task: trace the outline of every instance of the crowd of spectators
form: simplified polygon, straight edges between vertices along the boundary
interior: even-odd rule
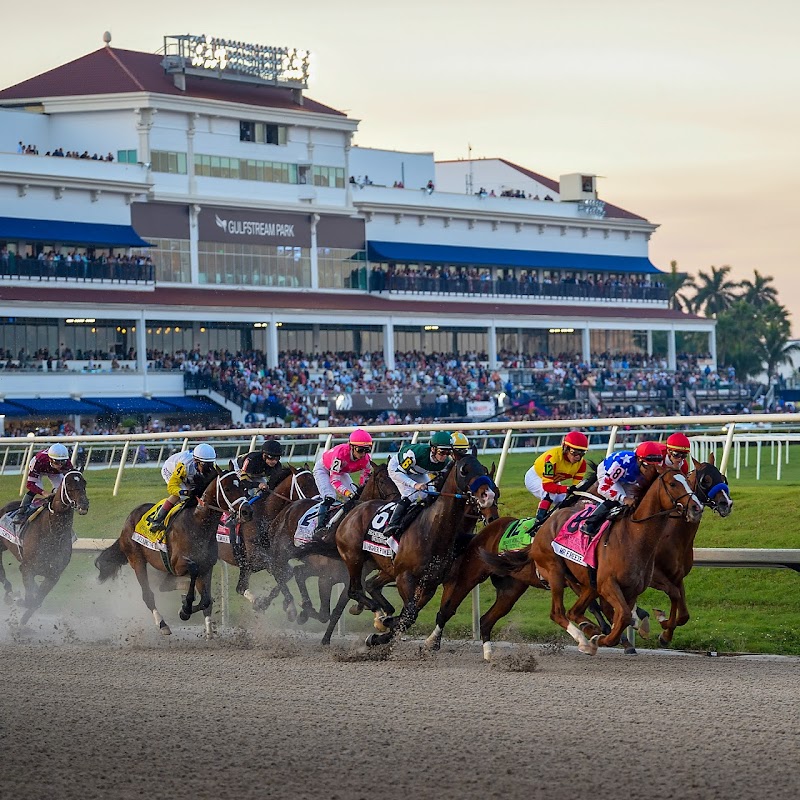
[[[138,255],[116,254],[111,250],[106,253],[98,253],[94,251],[84,252],[75,249],[60,251],[42,249],[38,254],[31,249],[23,256],[10,251],[4,246],[0,251],[0,270],[4,275],[24,277],[35,276],[64,278],[151,281],[154,277],[154,265],[150,256]]]
[[[69,150],[65,151],[62,146],[51,150],[46,151],[44,155],[54,157],[63,157],[87,160],[114,162],[114,155],[110,151],[105,157],[96,153],[90,154],[87,149],[82,153],[76,150],[75,151]],[[40,155],[37,144],[25,144],[19,140],[17,147],[17,153],[21,154]]]

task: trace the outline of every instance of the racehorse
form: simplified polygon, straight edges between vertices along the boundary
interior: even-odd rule
[[[267,608],[281,587],[269,598],[257,598],[249,588],[250,574],[266,569],[271,573],[273,557],[266,538],[267,529],[270,521],[289,504],[297,500],[315,496],[317,490],[313,475],[308,469],[298,470],[288,464],[269,479],[266,491],[251,502],[253,515],[251,519],[240,524],[239,531],[243,545],[241,552],[229,542],[222,541],[218,543],[219,559],[240,569],[236,591],[260,610]],[[290,593],[284,603],[284,609],[293,602]]]
[[[72,470],[64,474],[60,487],[45,500],[44,509],[35,518],[28,521],[23,530],[22,547],[4,538],[0,538],[0,579],[5,589],[5,600],[10,603],[12,588],[6,576],[2,561],[3,552],[7,550],[19,561],[25,593],[23,604],[26,609],[20,621],[24,626],[56,584],[71,558],[72,553],[74,512],[84,516],[89,510],[85,478],[79,470]],[[21,502],[13,501],[0,509],[0,517],[18,508]],[[35,577],[42,577],[41,583],[37,586]]]
[[[190,583],[179,614],[181,620],[187,621],[194,612],[202,610],[204,615],[206,638],[213,636],[211,621],[212,600],[210,590],[212,571],[218,555],[216,535],[221,516],[225,511],[234,513],[244,522],[252,516],[252,508],[247,502],[247,486],[241,481],[236,472],[228,472],[216,476],[209,482],[194,508],[185,507],[176,512],[167,530],[167,552],[164,559],[161,553],[137,542],[133,537],[137,523],[152,507],[153,503],[145,503],[132,510],[125,522],[120,537],[94,560],[102,583],[115,576],[125,563],[129,563],[135,573],[141,587],[143,599],[163,635],[172,633],[156,607],[153,593],[148,580],[147,565],[175,576],[190,575]],[[194,607],[195,587],[200,595],[200,602]]]
[[[493,573],[514,578],[533,586],[549,585],[551,592],[551,619],[565,629],[576,641],[581,652],[595,655],[598,646],[612,647],[619,643],[624,629],[629,625],[637,598],[649,584],[653,574],[656,549],[667,517],[684,518],[690,523],[699,522],[703,507],[687,480],[679,471],[668,469],[660,473],[648,489],[632,514],[620,518],[603,533],[597,551],[598,563],[595,584],[588,568],[572,562],[567,562],[553,551],[551,543],[562,526],[575,511],[574,507],[560,510],[547,517],[528,548],[499,555],[482,550],[481,555]],[[602,633],[583,615],[591,601],[598,596],[613,610],[613,624],[609,633]],[[567,615],[563,598],[565,585],[569,585],[579,596]],[[591,641],[587,640],[584,630],[592,635]]]
[[[401,537],[394,559],[375,553],[365,553],[363,546],[364,536],[373,518],[383,504],[382,500],[361,504],[343,520],[336,532],[336,546],[347,567],[350,579],[347,596],[375,612],[381,608],[391,614],[393,610],[379,594],[370,597],[363,591],[362,578],[365,564],[371,560],[384,575],[394,577],[403,603],[401,615],[385,617],[382,623],[390,629],[387,633],[370,635],[367,640],[367,646],[386,644],[409,628],[445,578],[453,562],[456,538],[477,522],[478,514],[464,521],[469,507],[481,510],[492,509],[496,515],[497,489],[486,468],[474,454],[462,457],[452,466],[436,499],[411,522]]]

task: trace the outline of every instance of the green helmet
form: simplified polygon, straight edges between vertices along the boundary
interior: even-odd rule
[[[436,431],[431,437],[429,442],[431,447],[450,450],[452,449],[451,438],[450,432],[446,431]]]

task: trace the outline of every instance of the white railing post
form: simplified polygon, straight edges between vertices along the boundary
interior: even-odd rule
[[[729,458],[735,430],[735,423],[730,423],[728,429],[723,450],[722,458],[719,467],[720,472],[725,474]]]
[[[781,479],[782,463],[782,442],[780,439],[776,441],[777,447],[777,468],[776,479],[779,483]]]
[[[472,635],[474,640],[480,641],[481,637],[480,636],[480,583],[473,588],[471,593],[472,607]]]
[[[11,445],[7,445],[5,449],[3,458],[2,463],[0,466],[0,475],[4,474],[5,469],[9,454],[10,453]]]
[[[607,447],[606,457],[612,454],[616,441],[618,429],[618,425],[613,425],[609,434],[608,446]]]
[[[31,442],[27,449],[24,459],[21,465],[21,481],[19,493],[21,495],[24,493],[27,482],[28,470],[28,466],[33,456],[33,451],[35,446],[35,442]]]
[[[510,448],[513,433],[513,429],[509,429],[505,434],[503,445],[494,479],[495,484],[499,486],[502,476]]]
[[[229,590],[230,586],[229,573],[229,566],[226,562],[222,561],[221,566],[220,600],[221,622],[223,629],[227,629],[230,625],[230,605]]]
[[[127,458],[128,451],[129,451],[130,442],[128,439],[124,444],[117,474],[112,494],[112,496],[116,497],[121,483],[122,475]]]

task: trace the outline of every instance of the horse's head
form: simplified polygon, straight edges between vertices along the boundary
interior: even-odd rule
[[[292,471],[291,482],[288,486],[288,495],[291,501],[312,498],[317,495],[318,491],[313,474],[308,468],[304,467],[303,469]]]
[[[716,466],[712,454],[708,462],[704,463],[693,460],[695,469],[690,477],[694,477],[695,492],[702,503],[716,512],[722,517],[727,517],[732,511],[733,505],[727,480]]]
[[[666,495],[661,501],[665,509],[678,510],[688,523],[700,522],[704,508],[685,476],[678,470],[668,468],[662,472],[656,482],[660,491]]]
[[[245,522],[250,521],[253,517],[253,508],[248,502],[248,483],[240,479],[235,470],[217,476],[207,486],[202,497],[203,504],[217,511],[235,513],[239,520]]]
[[[471,503],[475,505],[481,514],[488,522],[498,517],[497,502],[499,498],[499,490],[488,470],[474,455],[467,455],[460,458],[453,466],[450,473],[449,480],[454,480],[456,487],[460,493],[467,495]]]
[[[79,515],[84,515],[88,513],[89,507],[89,500],[86,494],[86,482],[82,472],[76,469],[64,474],[57,496],[59,501],[65,508],[69,508],[77,511]]]
[[[399,491],[394,483],[389,476],[387,463],[376,464],[372,462],[372,472],[360,495],[360,501],[379,500],[391,501],[399,498]]]

